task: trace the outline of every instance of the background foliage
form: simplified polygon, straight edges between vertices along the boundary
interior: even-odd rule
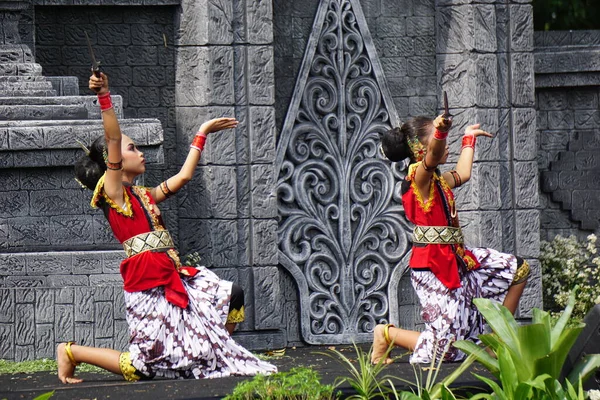
[[[600,0],[533,0],[534,28],[537,31],[550,30],[585,30],[600,29]]]

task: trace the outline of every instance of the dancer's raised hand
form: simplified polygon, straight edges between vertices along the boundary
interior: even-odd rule
[[[207,134],[217,132],[222,130],[229,129],[237,127],[239,122],[234,118],[228,118],[225,117],[213,119],[203,123],[199,129],[199,133]]]

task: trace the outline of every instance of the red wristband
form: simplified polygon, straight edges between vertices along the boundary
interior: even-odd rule
[[[107,92],[107,93],[100,95],[97,96],[101,111],[105,111],[110,109],[114,107],[113,106],[112,101],[110,96],[110,92]]]
[[[448,135],[448,131],[444,132],[441,131],[437,129],[435,129],[434,136],[433,134],[434,139],[441,140],[446,140],[446,139]]]
[[[200,132],[195,135],[195,136],[190,147],[195,149],[201,152],[204,148],[206,140],[207,137],[205,133]]]
[[[461,150],[467,147],[473,148],[474,150],[476,142],[476,137],[473,135],[464,135],[462,141],[462,145]]]

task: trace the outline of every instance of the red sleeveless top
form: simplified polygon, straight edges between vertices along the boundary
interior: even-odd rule
[[[419,163],[410,164],[406,180],[403,185],[402,201],[407,219],[415,225],[424,226],[448,226],[459,227],[458,216],[452,217],[445,209],[444,202],[451,211],[455,209],[454,195],[443,177],[436,171],[431,179],[428,200],[426,204],[414,182],[415,173]],[[479,263],[474,255],[462,245],[442,244],[430,244],[414,243],[409,264],[411,268],[429,268],[443,284],[451,290],[460,287],[459,263],[463,264],[468,270],[479,268]]]

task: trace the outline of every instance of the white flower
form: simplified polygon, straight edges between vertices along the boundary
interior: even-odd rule
[[[595,304],[600,304],[600,295],[594,300]],[[600,400],[600,398],[598,399]]]
[[[600,390],[591,390],[587,392],[590,400],[600,400]]]
[[[597,239],[596,235],[595,234],[591,234],[587,236],[588,241],[592,243],[595,243]]]

